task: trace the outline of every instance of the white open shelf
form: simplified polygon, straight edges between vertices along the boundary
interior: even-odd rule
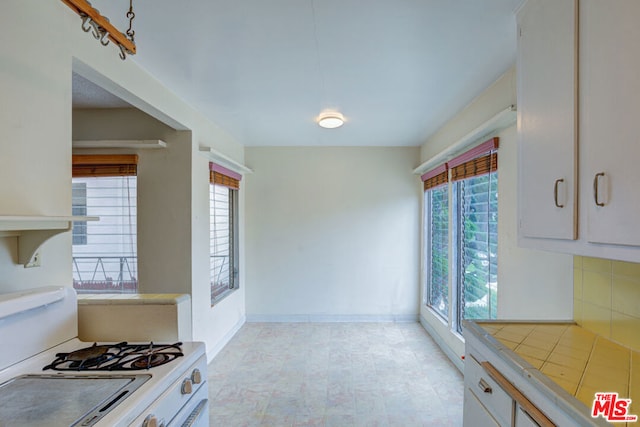
[[[12,237],[14,236],[18,238],[18,264],[28,264],[41,245],[50,238],[58,234],[71,230],[73,221],[97,221],[100,217],[76,216],[0,216],[0,237]]]
[[[413,172],[415,174],[420,175],[450,160],[461,153],[476,146],[485,141],[492,135],[503,129],[512,125],[516,122],[517,116],[516,107],[511,105],[482,124],[442,151],[415,168]]]
[[[166,147],[166,143],[161,140],[72,140],[72,148],[122,148],[145,149],[157,149]]]
[[[227,168],[243,175],[253,173],[253,170],[242,164],[234,160],[220,152],[212,148],[204,146],[200,146],[199,151],[210,160]]]

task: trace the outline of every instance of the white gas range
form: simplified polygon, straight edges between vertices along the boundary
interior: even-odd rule
[[[77,303],[75,291],[67,287],[47,287],[23,292],[0,295],[0,340],[2,347],[0,354],[0,426],[7,427],[20,426],[131,426],[142,427],[209,426],[207,372],[205,345],[199,342],[171,343],[89,343],[77,340]]]

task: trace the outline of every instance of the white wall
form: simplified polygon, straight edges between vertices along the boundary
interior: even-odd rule
[[[418,311],[419,239],[420,183],[412,172],[418,153],[418,147],[392,148],[339,148],[335,147],[257,148],[249,147],[246,151],[247,164],[255,171],[246,180],[247,319],[269,321],[416,320]]]
[[[116,46],[102,47],[91,35],[82,31],[80,18],[61,1],[19,0],[3,0],[0,4],[0,16],[4,17],[0,32],[0,126],[0,215],[69,215],[71,211],[71,141],[72,137],[71,78],[73,70],[126,100],[136,107],[175,129],[191,131],[190,148],[184,164],[191,164],[184,173],[184,178],[192,183],[185,191],[188,205],[183,208],[191,211],[190,226],[180,230],[190,236],[191,244],[185,248],[191,252],[191,282],[185,288],[190,288],[193,302],[194,338],[206,342],[211,355],[244,322],[244,292],[237,292],[216,307],[210,307],[208,271],[208,247],[201,241],[208,236],[208,192],[201,191],[208,186],[208,161],[198,153],[198,144],[211,146],[239,162],[243,162],[244,148],[219,128],[178,98],[135,63],[135,57],[120,61]],[[0,237],[0,293],[51,284],[72,285],[70,232],[47,241],[41,249],[43,267],[27,270],[15,264],[18,240],[14,237]]]
[[[499,196],[498,219],[498,319],[572,319],[573,271],[571,255],[556,254],[517,248],[517,134],[515,125],[496,133],[500,140],[498,168],[498,192]],[[460,139],[509,106],[516,104],[515,69],[513,67],[462,111],[450,120],[421,147],[421,161],[426,161]],[[458,335],[451,332],[450,326],[444,323],[423,304],[420,310],[422,322],[461,367],[460,356],[464,354],[464,343]]]

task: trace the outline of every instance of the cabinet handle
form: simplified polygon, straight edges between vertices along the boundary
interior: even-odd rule
[[[478,384],[478,387],[485,393],[492,394],[492,389],[490,385],[483,379],[481,378]]]
[[[598,184],[598,178],[602,176],[602,177],[606,176],[604,172],[599,172],[601,173],[598,173],[594,176],[593,185],[594,200],[596,205],[601,207],[605,206],[605,203],[603,203],[599,202],[598,189],[599,185]]]
[[[558,203],[558,188],[560,183],[564,182],[564,179],[558,179],[555,181],[554,188],[554,196],[555,206],[559,208],[564,208],[564,204],[562,204],[562,205]]]

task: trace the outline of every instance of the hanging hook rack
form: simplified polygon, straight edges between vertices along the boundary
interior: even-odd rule
[[[131,0],[129,10],[126,17],[130,19],[129,28],[126,35],[120,31],[110,23],[108,18],[104,16],[86,0],[61,0],[82,18],[82,31],[87,32],[93,29],[93,36],[104,46],[108,45],[110,41],[117,45],[120,51],[119,57],[124,60],[127,54],[132,55],[136,53],[136,46],[133,39],[134,32],[131,27],[134,15]]]

